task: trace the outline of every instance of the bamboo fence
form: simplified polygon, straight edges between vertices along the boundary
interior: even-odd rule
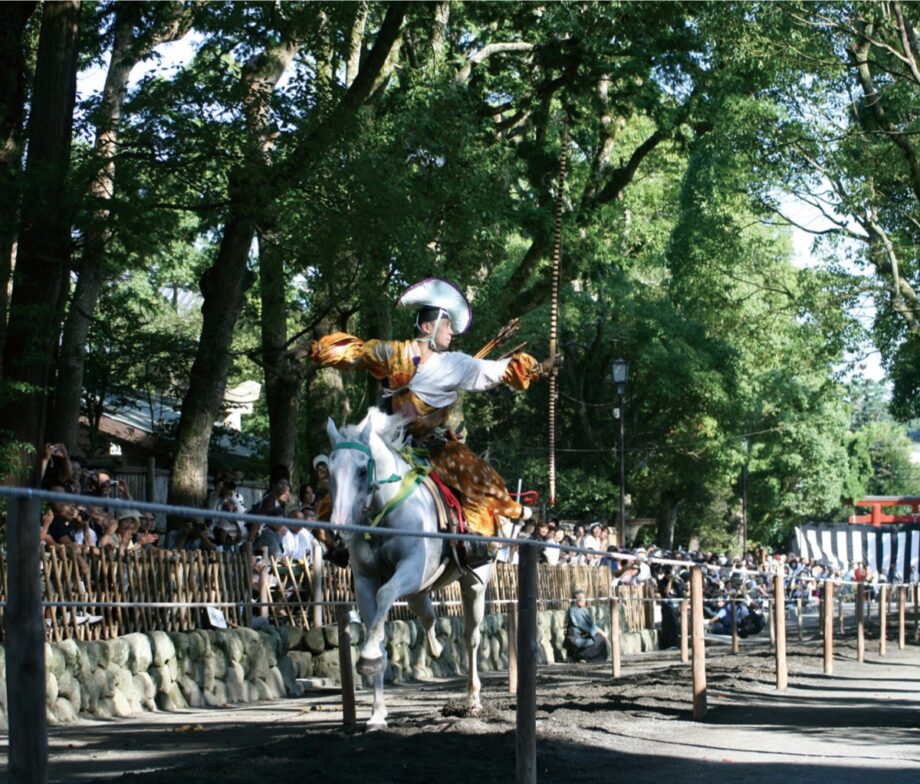
[[[121,553],[114,551],[85,551],[78,556],[71,548],[53,548],[42,553],[42,593],[47,640],[107,640],[131,632],[182,631],[211,627],[207,605],[220,610],[229,626],[247,625],[248,613],[263,614],[275,626],[296,625],[308,628],[311,624],[314,591],[313,574],[309,562],[264,558],[261,565],[251,566],[245,553],[223,553],[137,549]],[[538,601],[541,609],[567,609],[574,591],[584,590],[590,602],[605,602],[612,595],[608,570],[593,566],[550,566],[542,564],[538,566]],[[622,602],[626,631],[636,631],[654,626],[653,603],[644,600],[654,596],[653,583],[642,586],[619,586],[615,592]],[[352,572],[326,562],[323,573],[323,624],[335,624],[336,603],[354,603]],[[486,613],[505,613],[518,596],[517,567],[497,562],[486,595]],[[436,611],[439,616],[461,616],[463,612],[459,583],[454,583],[430,594]],[[6,600],[6,553],[0,553],[0,599]],[[389,618],[406,620],[413,616],[404,602],[398,602]],[[267,608],[259,608],[260,580],[267,586]]]

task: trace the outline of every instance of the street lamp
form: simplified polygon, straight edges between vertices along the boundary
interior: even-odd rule
[[[748,526],[747,511],[747,496],[748,474],[749,450],[750,445],[749,439],[745,437],[742,441],[744,456],[744,460],[742,468],[741,484],[742,496],[742,558],[745,557],[747,550],[747,530]]]
[[[616,412],[619,423],[619,516],[617,528],[618,534],[618,543],[620,547],[625,547],[626,543],[625,485],[625,422],[624,399],[628,372],[628,362],[621,358],[614,361],[612,365],[612,373],[613,381],[617,385],[618,405]]]

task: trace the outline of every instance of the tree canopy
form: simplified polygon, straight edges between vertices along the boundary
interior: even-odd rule
[[[920,88],[917,6],[895,2],[792,3],[192,2],[102,2],[5,3],[1,71],[0,272],[4,277],[2,416],[9,476],[49,439],[74,445],[80,415],[93,427],[112,398],[166,396],[182,410],[168,436],[173,501],[200,503],[206,490],[208,448],[226,389],[246,379],[259,379],[265,392],[243,428],[266,443],[260,471],[280,463],[305,478],[313,454],[325,451],[325,416],[357,418],[378,394],[374,381],[310,366],[302,347],[334,329],[373,338],[408,335],[410,320],[392,307],[403,287],[431,273],[459,283],[474,302],[475,323],[458,347],[473,354],[511,317],[522,317],[519,340],[541,358],[547,351],[552,233],[563,124],[569,128],[568,169],[563,195],[558,423],[559,513],[564,518],[615,518],[619,488],[613,359],[630,361],[625,404],[625,468],[630,517],[656,518],[659,540],[730,543],[741,525],[741,466],[748,466],[748,537],[779,544],[799,521],[839,519],[849,498],[865,493],[918,490],[904,422],[920,415],[920,166],[915,139]],[[464,397],[460,413],[470,443],[512,481],[546,494],[547,389],[539,385],[523,396],[504,390]],[[809,265],[798,264],[791,249],[796,200],[823,214]],[[852,378],[861,353],[879,350],[892,390]],[[74,102],[71,88],[79,69],[104,69],[104,87]],[[189,52],[177,68],[157,67],[169,45]]]

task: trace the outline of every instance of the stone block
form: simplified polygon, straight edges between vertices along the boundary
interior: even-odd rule
[[[341,678],[341,672],[339,662],[338,650],[331,651],[326,651],[314,657],[313,664],[313,674],[317,677],[330,678],[340,683]]]
[[[81,649],[77,642],[71,639],[68,639],[61,642],[52,644],[64,655],[65,661],[65,667],[75,673],[80,668]]]
[[[112,696],[111,700],[114,711],[114,715],[123,718],[131,716],[136,712],[126,695],[117,689]]]
[[[81,710],[82,704],[82,693],[79,681],[70,670],[66,670],[58,679],[58,688],[59,696],[70,702],[77,714]]]
[[[78,712],[74,707],[70,701],[62,697],[57,699],[50,709],[49,714],[49,722],[55,725],[68,724],[77,721],[78,717]]]
[[[226,687],[221,681],[216,681],[212,690],[203,692],[203,696],[205,703],[208,707],[215,707],[219,708],[227,705],[229,701]]]
[[[302,652],[291,652],[280,660],[276,669],[281,675],[283,682],[285,695],[294,697],[301,696],[303,690],[301,686],[297,681],[298,675],[294,662],[290,657],[292,653],[304,653]]]
[[[149,669],[153,662],[153,654],[150,643],[150,639],[146,634],[132,633],[119,638],[128,646],[128,659],[126,663],[129,670],[134,674],[145,672]]]
[[[326,649],[325,636],[324,631],[322,627],[316,627],[308,630],[304,636],[304,644],[309,652],[315,656],[323,653]]]
[[[50,670],[46,672],[45,695],[46,705],[50,706],[54,704],[58,697],[59,692],[57,676]]]
[[[300,626],[293,625],[281,628],[281,631],[286,639],[286,650],[291,651],[298,650],[302,650],[301,646],[304,644],[304,640],[305,630]]]
[[[148,671],[154,685],[158,692],[169,692],[173,685],[174,680],[168,667],[164,666],[153,667]]]
[[[204,697],[198,683],[189,676],[183,676],[178,680],[178,685],[185,700],[188,706],[194,708],[199,708],[205,705]]]
[[[338,626],[333,624],[322,627],[325,643],[325,648],[329,649],[338,648]]]
[[[63,652],[57,646],[53,646],[49,643],[45,643],[45,665],[47,671],[57,676],[64,672],[66,668],[66,659]]]
[[[272,699],[280,699],[286,696],[287,692],[283,677],[278,666],[270,668],[266,682],[272,695]]]
[[[104,668],[109,664],[108,645],[103,641],[94,641],[85,646],[84,651],[84,660],[89,670],[94,670],[98,668]]]
[[[153,657],[153,664],[159,667],[164,666],[169,662],[176,658],[176,646],[171,636],[165,632],[161,631],[154,631],[149,634]]]
[[[308,678],[313,676],[313,655],[307,651],[290,651],[284,661],[290,662],[296,678]]]
[[[147,672],[141,672],[133,676],[134,686],[134,690],[142,706],[147,710],[152,711],[156,711],[156,698],[157,688],[151,675]]]
[[[229,664],[225,680],[227,696],[228,701],[232,703],[241,703],[246,701],[246,689],[245,676],[242,667],[238,662],[234,661]]]
[[[130,653],[128,645],[122,638],[115,638],[108,641],[110,663],[123,667],[127,666]]]

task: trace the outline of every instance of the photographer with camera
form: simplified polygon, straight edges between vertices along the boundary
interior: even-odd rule
[[[209,535],[207,522],[200,518],[186,519],[179,528],[169,532],[166,539],[166,548],[173,550],[185,550],[189,551],[200,550],[215,552],[217,548],[214,542]]]
[[[42,489],[50,489],[54,486],[58,491],[73,494],[80,494],[82,489],[66,448],[62,442],[54,444],[45,444],[42,461]]]
[[[237,490],[238,477],[236,473],[231,471],[220,471],[215,476],[215,489],[210,493],[206,503],[206,509],[215,510],[242,514],[246,512],[246,506],[243,498]],[[241,522],[223,519],[213,520],[209,534],[220,551],[231,551],[237,549],[245,536],[245,528]]]

